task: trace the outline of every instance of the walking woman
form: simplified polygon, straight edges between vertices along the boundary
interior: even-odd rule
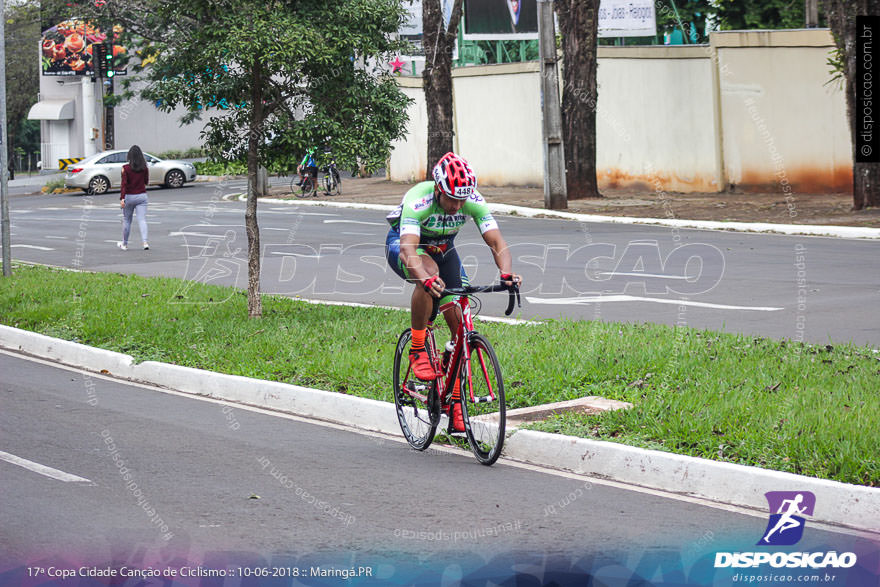
[[[124,216],[123,225],[123,240],[117,244],[123,250],[128,250],[128,242],[131,226],[133,213],[136,213],[144,250],[149,250],[146,216],[148,200],[146,190],[149,180],[148,168],[140,146],[134,145],[129,150],[127,156],[128,163],[124,165],[122,170],[121,193],[120,198]]]

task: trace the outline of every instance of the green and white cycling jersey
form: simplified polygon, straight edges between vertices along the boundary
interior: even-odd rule
[[[386,217],[392,228],[398,230],[401,236],[410,234],[419,236],[422,243],[433,244],[451,241],[466,223],[468,218],[473,218],[481,235],[499,227],[482,196],[476,189],[457,213],[451,215],[445,212],[434,197],[434,181],[430,180],[414,185],[405,195],[400,205]]]

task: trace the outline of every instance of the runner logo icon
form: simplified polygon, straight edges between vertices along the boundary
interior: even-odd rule
[[[770,513],[767,527],[762,538],[757,544],[762,545],[786,546],[796,544],[802,537],[805,524],[804,515],[813,516],[816,498],[813,493],[806,491],[773,491],[764,493],[769,505]]]

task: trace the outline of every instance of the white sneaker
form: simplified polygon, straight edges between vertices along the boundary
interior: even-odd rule
[[[143,249],[145,250],[149,250],[150,247],[149,246],[148,242],[145,241],[143,244]]]
[[[128,248],[126,244],[120,241],[118,243],[117,241],[117,245],[122,251],[128,250]]]

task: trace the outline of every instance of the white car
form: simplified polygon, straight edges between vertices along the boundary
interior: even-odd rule
[[[115,150],[98,153],[68,167],[64,180],[65,187],[81,189],[88,193],[103,194],[111,189],[120,187],[122,168],[127,161],[127,150]],[[196,178],[195,166],[187,162],[176,160],[162,160],[145,152],[144,156],[147,162],[149,171],[149,184],[177,188]]]

